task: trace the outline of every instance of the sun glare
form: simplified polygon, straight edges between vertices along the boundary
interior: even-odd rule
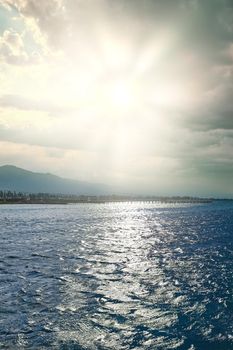
[[[129,108],[133,103],[133,90],[131,86],[125,82],[123,81],[119,81],[112,85],[112,86],[110,90],[110,94],[111,104],[114,106],[122,108]]]

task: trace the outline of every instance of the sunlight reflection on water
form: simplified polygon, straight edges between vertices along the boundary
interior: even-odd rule
[[[0,213],[2,225],[1,242],[1,286],[3,298],[0,313],[0,343],[1,347],[72,349],[206,349],[232,349],[232,279],[231,272],[233,219],[233,207],[224,205],[184,205],[131,203],[113,203],[115,204],[55,206],[3,206]]]

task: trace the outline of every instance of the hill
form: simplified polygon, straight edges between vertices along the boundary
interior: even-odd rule
[[[0,190],[22,191],[23,192],[38,193],[42,192],[45,193],[68,194],[89,195],[93,195],[104,194],[108,192],[106,186],[99,184],[90,183],[82,181],[66,179],[52,174],[38,173],[30,171],[11,165],[0,166]]]

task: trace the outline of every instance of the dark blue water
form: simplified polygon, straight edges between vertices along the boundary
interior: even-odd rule
[[[20,205],[9,205],[0,207],[0,344],[0,349],[103,349],[151,349],[228,350],[233,349],[233,262],[233,206],[229,201],[202,205],[170,205],[140,203],[128,204],[87,204],[60,206]]]

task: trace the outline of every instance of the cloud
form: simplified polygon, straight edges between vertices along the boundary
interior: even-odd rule
[[[4,95],[0,97],[0,106],[3,108],[12,108],[25,111],[41,111],[49,113],[49,114],[59,116],[64,115],[73,111],[73,107],[67,107],[60,105],[57,102],[56,104],[48,100],[43,99],[42,101],[38,99],[31,99],[27,97],[19,95],[14,95],[8,94],[10,95]]]
[[[5,0],[4,2],[8,5],[9,9],[16,9],[25,22],[26,28],[33,33],[35,41],[41,45],[45,51],[46,50],[47,40],[49,41],[51,45],[56,42],[60,35],[63,31],[65,27],[64,8],[61,0],[53,0],[47,1],[43,0],[39,2],[35,0],[28,1],[22,0]]]
[[[29,55],[25,48],[24,39],[23,35],[10,28],[4,31],[2,36],[0,36],[0,61],[10,64],[15,65],[21,65],[36,64],[41,61],[41,57],[39,53],[33,50]]]
[[[6,27],[0,39],[0,59],[7,67],[0,73],[5,92],[0,98],[0,136],[7,148],[12,143],[25,146],[30,155],[29,147],[36,151],[37,147],[47,151],[39,152],[41,165],[49,150],[58,149],[71,158],[62,158],[68,169],[78,173],[77,160],[83,166],[82,175],[103,177],[108,181],[125,181],[133,188],[142,188],[146,191],[159,189],[172,191],[174,185],[179,191],[200,188],[200,193],[209,192],[227,192],[227,185],[232,194],[231,176],[233,172],[231,156],[233,152],[233,109],[232,105],[233,87],[233,6],[231,0],[144,0],[121,0],[117,1],[103,0],[40,0],[7,0],[0,2],[8,6],[8,14],[21,20],[24,26],[19,29]],[[127,94],[133,93],[133,105],[124,109],[121,105],[122,93],[114,103],[112,93],[122,80]],[[52,162],[54,169],[60,169],[56,161]],[[86,160],[79,158],[80,152],[86,155]],[[35,62],[40,64],[35,68]]]
[[[0,38],[0,59],[5,61],[11,64],[24,64],[28,62],[28,56],[24,49],[24,44],[22,38],[22,36],[18,33],[12,30],[5,30],[3,34]]]

